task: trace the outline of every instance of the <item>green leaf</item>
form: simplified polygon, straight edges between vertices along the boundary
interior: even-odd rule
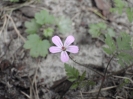
[[[112,28],[108,28],[107,30],[107,34],[105,34],[106,37],[108,33],[109,34],[111,38],[112,37],[115,37],[115,33],[113,29]]]
[[[39,36],[35,34],[31,34],[33,35],[29,35],[27,38],[29,39],[25,42],[24,47],[26,49],[30,49],[30,54],[31,56],[36,58],[36,57],[40,56],[45,57],[48,53],[48,49],[50,46],[50,44],[48,40],[41,40]]]
[[[130,50],[131,48],[130,43],[131,39],[130,35],[129,35],[126,33],[121,33],[121,36],[117,38],[118,51],[119,50]]]
[[[130,64],[131,61],[132,63],[133,56],[129,54],[124,52],[120,52],[117,57],[120,59],[118,61],[121,65],[122,66],[126,65],[124,63]]]
[[[79,84],[80,89],[81,88],[89,86],[94,86],[96,83],[94,81],[88,80],[84,80],[86,81],[81,81],[83,82]]]
[[[65,70],[68,77],[68,80],[72,82],[77,80],[79,77],[79,71],[75,68],[71,66],[69,66],[69,65],[65,63],[64,66],[65,64]]]
[[[83,72],[79,79],[80,83],[81,82],[85,79],[86,74],[86,70],[85,72]]]
[[[73,83],[71,87],[70,88],[70,89],[74,89],[78,88],[79,84],[76,82],[77,83]]]
[[[29,21],[25,22],[25,27],[27,28],[26,31],[26,32],[30,34],[34,34],[37,33],[37,32],[40,27],[40,25],[36,23],[36,22],[33,18],[33,20],[30,21],[32,22],[27,22]]]
[[[105,40],[105,44],[109,47],[103,47],[103,49],[106,53],[111,55],[112,54],[116,51],[116,47],[113,39],[112,40],[112,36],[111,38],[109,34],[108,33]]]
[[[115,6],[115,8],[113,8],[112,7],[111,12],[119,12],[117,13],[122,14],[123,9],[125,6],[125,2],[124,4],[123,0],[114,0]]]
[[[133,20],[133,8],[127,8],[126,11],[129,21],[132,22]]]
[[[133,50],[133,36],[131,39],[131,47]]]
[[[92,36],[93,37],[99,37],[100,36],[102,32],[101,31],[106,29],[107,27],[105,23],[101,22],[97,23],[91,24],[88,26],[90,27],[89,32]]]
[[[72,29],[72,21],[70,19],[63,16],[58,19],[57,20],[57,24],[58,28],[61,33],[66,33],[71,31]]]
[[[35,14],[35,18],[37,23],[41,25],[46,24],[54,24],[55,22],[55,17],[53,15],[49,14],[50,13],[45,10],[44,10],[40,11],[40,12]]]
[[[46,28],[48,29],[44,29],[43,33],[44,31],[44,36],[47,37],[51,37],[53,34],[54,30],[51,28]]]

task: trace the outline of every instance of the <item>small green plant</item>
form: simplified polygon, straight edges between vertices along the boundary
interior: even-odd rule
[[[115,7],[110,10],[113,12],[119,12],[117,13],[122,14],[123,10],[125,6],[125,2],[124,4],[123,0],[114,0]]]
[[[63,33],[70,32],[72,29],[72,23],[70,19],[63,16],[58,19],[56,20],[58,21],[57,25],[60,32]]]
[[[132,22],[133,20],[133,8],[128,7],[128,4],[125,4],[127,3],[122,0],[114,0],[115,7],[111,9],[111,12],[119,12],[117,13],[122,14],[122,13],[125,8],[125,11],[130,22]]]
[[[51,28],[46,28],[48,29],[44,29],[43,33],[45,37],[52,37],[54,30]]]
[[[72,86],[71,85],[71,89],[75,89],[79,87],[83,87],[88,84],[90,85],[94,85],[95,83],[94,82],[89,80],[85,80],[86,74],[86,72],[84,72],[80,75],[79,71],[75,68],[67,64],[64,64],[66,73],[67,76],[69,81],[74,82]]]
[[[53,15],[49,14],[49,12],[45,10],[41,10],[40,12],[35,14],[35,18],[37,23],[41,25],[48,24],[54,24],[55,22],[55,17]]]
[[[26,33],[30,34],[34,34],[37,33],[37,32],[41,26],[41,25],[38,24],[35,19],[33,19],[29,22],[27,21],[26,23],[25,21]]]
[[[94,23],[89,25],[90,29],[89,30],[90,35],[91,34],[93,38],[98,38],[102,39],[105,38],[106,35],[110,35],[111,37],[115,37],[115,33],[113,29],[112,28],[108,28],[106,24],[104,22],[100,22],[98,23]]]
[[[115,42],[114,40],[111,36],[110,38],[110,35],[107,35],[105,41],[105,45],[106,43],[107,47],[103,47],[103,49],[106,53],[110,55],[115,55],[119,60],[118,61],[123,67],[124,63],[130,64],[131,60],[132,62],[133,56],[126,52],[126,51],[131,50],[131,44],[130,46],[131,38],[128,34],[124,33],[121,33],[121,35],[115,39],[117,40]]]
[[[29,39],[25,42],[24,47],[25,49],[29,49],[30,50],[30,54],[32,57],[36,57],[40,56],[45,57],[48,53],[48,49],[50,45],[49,38],[52,37],[55,31],[55,27],[57,26],[59,32],[61,33],[65,33],[71,30],[72,24],[71,25],[71,20],[68,18],[62,17],[62,16],[57,18],[55,17],[46,10],[41,10],[41,11],[35,14],[35,18],[30,21],[25,22],[25,26],[26,28],[25,32],[28,33],[29,36],[27,38]]]
[[[29,39],[25,42],[24,48],[26,49],[30,49],[30,55],[33,57],[37,58],[39,56],[45,57],[48,53],[48,49],[50,46],[50,42],[47,40],[41,40],[39,36],[36,34],[31,34],[33,35],[29,35],[27,38]]]
[[[88,26],[90,27],[89,32],[92,36],[93,37],[97,38],[98,37],[103,33],[101,32],[107,28],[107,27],[105,23],[101,22],[97,23],[91,24]]]
[[[121,82],[120,87],[122,87],[127,85],[131,82],[130,81],[129,79],[123,79],[122,84]]]

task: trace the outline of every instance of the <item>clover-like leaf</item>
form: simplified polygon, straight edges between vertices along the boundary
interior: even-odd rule
[[[31,34],[33,35],[29,35],[27,38],[29,39],[25,42],[24,47],[26,49],[30,49],[30,54],[31,56],[36,58],[36,57],[40,56],[45,57],[48,53],[48,49],[50,46],[50,44],[48,40],[41,40],[39,36],[35,34]]]
[[[27,22],[29,21],[25,22],[26,32],[30,34],[34,34],[37,33],[37,32],[40,27],[40,25],[36,23],[36,20],[34,19],[32,20],[30,21],[32,22]]]
[[[45,37],[51,37],[53,34],[54,30],[51,28],[46,28],[48,29],[44,29],[43,33]]]
[[[72,29],[72,21],[70,19],[63,16],[57,19],[57,25],[60,32],[63,33],[70,32]]]
[[[71,66],[69,66],[69,65],[65,63],[64,66],[65,64],[65,70],[68,77],[68,80],[72,82],[77,80],[79,76],[79,71],[75,68]]]
[[[94,23],[89,25],[90,29],[89,28],[89,32],[92,36],[93,37],[99,37],[100,36],[102,32],[101,31],[106,29],[107,27],[105,23],[101,22],[97,23]]]
[[[37,23],[41,25],[46,24],[54,24],[55,22],[55,17],[53,15],[49,14],[49,12],[45,10],[41,10],[40,12],[35,14],[35,18]]]

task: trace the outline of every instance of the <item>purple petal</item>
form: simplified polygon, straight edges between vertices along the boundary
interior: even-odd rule
[[[79,49],[78,46],[73,45],[71,46],[70,46],[65,50],[72,53],[78,53]]]
[[[74,37],[71,35],[67,37],[64,43],[64,46],[67,47],[74,42],[75,38],[74,40]]]
[[[53,37],[52,38],[52,42],[57,46],[61,48],[63,45],[61,39],[60,40],[59,36],[55,36]]]
[[[62,51],[59,47],[53,46],[49,48],[49,51],[52,53],[57,53]]]
[[[67,62],[69,59],[69,57],[66,51],[62,51],[61,54],[61,61],[63,62]]]

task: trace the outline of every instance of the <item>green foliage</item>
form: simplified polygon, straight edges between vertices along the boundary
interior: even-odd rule
[[[65,70],[69,81],[74,82],[72,86],[71,85],[71,89],[77,89],[75,88],[79,87],[80,83],[81,85],[84,80],[86,76],[86,72],[84,72],[80,75],[79,71],[73,67],[68,65],[69,64],[64,64],[65,66]]]
[[[129,64],[132,60],[133,58],[133,56],[132,56],[125,51],[130,50],[131,50],[130,42],[131,38],[128,34],[124,33],[121,33],[120,38],[119,36],[116,40],[116,44],[110,35],[107,35],[105,40],[105,44],[109,47],[103,47],[103,49],[106,53],[110,55],[115,54],[116,54],[116,56],[118,59],[118,61],[121,65],[122,67],[124,64],[125,63]]]
[[[131,60],[132,62],[133,57],[133,56],[132,56],[129,54],[124,52],[120,52],[117,57],[119,60],[118,61],[121,65],[122,66],[126,65],[124,63],[130,64]]]
[[[35,18],[37,23],[41,25],[46,24],[54,24],[55,23],[55,19],[53,15],[49,14],[50,13],[45,10],[44,10],[40,11],[40,12],[35,14]]]
[[[47,28],[46,30],[45,28],[43,32],[45,37],[51,37],[53,34],[54,30],[51,28]]]
[[[127,8],[126,11],[129,21],[132,22],[133,20],[133,8]]]
[[[43,34],[46,38],[51,37],[53,35],[54,31],[53,27],[56,26],[58,26],[59,31],[62,33],[70,32],[72,28],[71,28],[72,23],[70,19],[68,18],[63,17],[57,18],[50,14],[49,13],[49,12],[45,10],[41,10],[41,11],[35,14],[35,18],[33,19],[29,22],[25,22],[26,31],[29,35],[28,37],[28,41],[25,42],[24,47],[26,49],[30,49],[30,55],[34,57],[42,56],[45,57],[48,53],[48,49],[50,45],[50,44],[48,40],[43,40],[43,41],[39,38],[39,34],[41,35]],[[44,27],[43,32],[42,34],[39,33],[37,36],[37,33],[41,31],[42,31],[42,27]]]
[[[133,20],[133,8],[128,7],[127,4],[124,3],[127,3],[122,0],[114,0],[115,6],[115,7],[110,10],[113,12],[119,12],[117,13],[122,14],[124,8],[126,11],[126,13],[129,20],[131,23]]]
[[[89,32],[92,36],[93,37],[99,37],[100,36],[102,32],[101,31],[106,29],[107,27],[105,23],[101,22],[97,23],[95,23],[88,26],[90,27]]]
[[[108,32],[104,35],[107,36],[108,33],[111,37],[115,37],[115,33],[113,29],[112,28],[108,28],[107,31]]]
[[[126,85],[130,83],[130,80],[128,79],[123,79],[123,81],[120,85],[120,87],[126,86]]]
[[[77,80],[79,77],[79,71],[73,67],[68,65],[69,64],[65,64],[65,70],[67,74],[68,78],[68,80],[72,82]]]
[[[31,22],[27,22],[29,21],[25,22],[26,32],[30,34],[34,34],[37,33],[38,29],[39,31],[40,26],[41,25],[37,24],[35,19],[32,19]]]
[[[72,21],[70,19],[63,16],[57,19],[57,25],[60,32],[63,33],[70,32],[72,29]]]
[[[125,6],[125,2],[124,4],[123,0],[114,0],[115,6],[115,7],[110,10],[113,12],[119,12],[117,13],[122,14],[123,9]]]
[[[104,51],[108,54],[110,55],[114,53],[116,50],[116,46],[114,41],[108,33],[105,40],[105,44],[109,47],[103,47]]]
[[[133,36],[131,39],[131,47],[133,50]]]
[[[41,40],[39,36],[36,34],[31,34],[33,35],[29,35],[27,38],[29,39],[25,42],[24,47],[26,49],[30,49],[30,54],[31,56],[37,58],[35,57],[41,56],[45,57],[48,53],[48,49],[50,46],[50,44],[48,40]]]
[[[130,50],[131,48],[130,43],[131,39],[130,35],[129,35],[126,33],[121,33],[121,34],[117,39],[118,50]]]
[[[72,84],[71,89],[75,89],[79,87],[81,88],[85,86],[89,86],[87,85],[91,86],[95,85],[95,82],[94,82],[90,80],[85,80],[86,74],[86,72],[84,72],[80,75],[79,71],[73,67],[65,63],[65,65],[64,63],[66,73],[69,81],[73,82],[73,86]]]

